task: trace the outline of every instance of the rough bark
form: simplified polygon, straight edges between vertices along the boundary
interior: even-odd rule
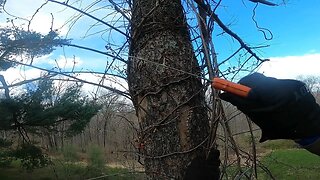
[[[147,175],[149,179],[184,179],[185,174],[188,167],[194,159],[205,159],[208,149],[206,149],[208,133],[209,129],[207,111],[205,103],[203,86],[200,79],[191,75],[177,70],[177,69],[194,74],[199,74],[199,69],[198,64],[193,52],[188,30],[180,0],[134,0],[131,29],[132,37],[130,48],[130,61],[128,67],[128,78],[129,88],[139,121],[140,128],[139,140],[140,144],[139,148],[144,158],[145,168]],[[211,170],[216,173],[215,179],[218,179],[218,169],[219,163],[216,157],[216,166]]]

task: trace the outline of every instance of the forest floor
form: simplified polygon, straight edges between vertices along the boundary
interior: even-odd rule
[[[122,163],[111,162],[100,168],[94,168],[86,161],[82,157],[76,161],[68,162],[60,158],[53,158],[52,164],[44,168],[34,170],[29,172],[20,167],[20,163],[16,160],[7,167],[0,167],[0,179],[10,180],[17,179],[40,180],[69,179],[79,180],[84,179],[99,179],[120,180],[133,179],[140,180],[145,179],[142,166],[137,166],[137,164],[132,162]],[[297,148],[292,148],[291,145],[276,141],[271,144],[267,143],[263,145],[264,151],[257,156],[259,156],[259,160],[264,166],[268,168],[274,178],[284,180],[300,180],[308,179],[313,180],[320,179],[320,157],[310,153],[303,149]],[[271,179],[270,176],[258,168],[258,179]],[[233,171],[234,167],[230,166],[227,170],[229,179],[233,179],[234,176]],[[129,168],[129,164],[134,165]],[[227,179],[226,177],[222,179]]]
[[[144,174],[140,171],[132,171],[128,169],[115,167],[111,167],[107,166],[103,169],[97,170],[84,165],[81,163],[59,163],[55,163],[44,168],[36,169],[32,171],[27,171],[21,168],[18,163],[14,163],[8,167],[0,168],[0,179],[7,180],[26,180],[24,179],[33,180],[47,180],[68,179],[72,180],[93,179],[98,179],[119,180],[127,180],[125,179],[131,180],[133,179],[140,180],[144,179]]]

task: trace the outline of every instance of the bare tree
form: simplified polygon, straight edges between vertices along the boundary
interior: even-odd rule
[[[307,87],[312,93],[315,97],[318,103],[320,99],[320,76],[315,76],[311,75],[307,76],[300,75],[296,78],[299,80],[305,83]]]

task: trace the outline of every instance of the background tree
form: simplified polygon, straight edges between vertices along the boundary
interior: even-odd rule
[[[20,159],[29,157],[25,154],[35,153],[35,149],[37,149],[33,144],[41,137],[48,137],[51,147],[56,147],[54,137],[57,132],[62,131],[67,137],[67,135],[71,136],[82,132],[91,119],[98,111],[100,107],[96,102],[86,97],[81,94],[81,85],[76,83],[66,86],[62,91],[57,91],[53,83],[53,81],[45,77],[36,83],[28,84],[25,92],[14,95],[8,99],[6,98],[0,99],[0,108],[1,116],[0,129],[3,130],[12,132],[16,131],[22,138],[22,142],[18,142],[19,146],[17,152],[12,155]],[[30,160],[26,160],[25,163],[28,168],[32,168],[44,165],[48,163],[41,163],[41,164],[29,167],[29,164],[35,164]],[[39,148],[39,152],[33,155],[33,159],[37,158],[44,159]],[[58,128],[63,122],[65,129]]]
[[[15,26],[12,28],[10,27],[0,28],[0,53],[1,51],[0,68],[3,70],[5,70],[19,62],[21,62],[32,65],[34,58],[42,56],[49,54],[58,46],[63,46],[61,45],[66,44],[70,41],[65,39],[60,39],[57,32],[52,30],[47,35],[43,35],[39,33],[28,30],[25,30]]]
[[[69,127],[66,131],[71,134],[82,131],[92,116],[96,114],[100,107],[92,100],[81,94],[81,84],[73,84],[69,85],[62,91],[57,91],[53,84],[53,80],[46,78],[42,78],[37,84],[29,85],[26,92],[15,95],[9,99],[1,99],[0,104],[1,110],[6,113],[1,114],[1,119],[5,119],[1,123],[1,128],[5,130],[19,129],[26,127],[42,127],[53,130],[55,126],[62,122],[67,121],[69,122]]]
[[[318,103],[320,100],[320,77],[318,76],[303,76],[301,75],[297,77],[297,79],[304,82],[308,88],[312,93],[315,97]]]

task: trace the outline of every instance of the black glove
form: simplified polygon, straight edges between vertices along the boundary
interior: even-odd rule
[[[220,177],[220,168],[219,170],[220,162],[219,157],[220,153],[218,150],[212,149],[210,153],[209,154],[208,158],[202,156],[198,157],[195,158],[187,168],[185,176],[182,180],[193,180],[197,179],[202,180],[218,180]]]
[[[247,98],[243,98],[229,93],[224,93],[220,95],[221,99],[225,100],[236,106],[262,129],[262,135],[260,142],[273,139],[295,139],[306,138],[318,135],[320,135],[320,107],[316,102],[314,97],[302,82],[295,80],[270,78],[258,73],[253,74],[245,77],[238,82],[252,88]]]

